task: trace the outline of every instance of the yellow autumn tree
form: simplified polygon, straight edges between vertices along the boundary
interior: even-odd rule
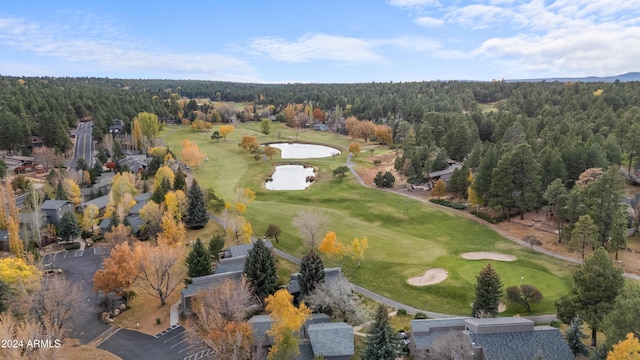
[[[226,137],[234,131],[234,126],[232,125],[221,125],[219,129],[220,137],[221,135],[223,139],[226,140]]]
[[[385,125],[375,125],[375,129],[374,129],[376,140],[381,143],[387,145],[387,144],[391,144],[393,141],[393,134],[392,130],[389,126]]]
[[[159,147],[151,147],[147,149],[147,153],[153,157],[164,158],[168,152],[168,151],[167,147],[161,146]]]
[[[23,259],[24,255],[24,247],[23,242],[20,238],[19,233],[19,222],[12,217],[8,219],[7,227],[9,240],[9,252],[17,258]]]
[[[135,118],[132,123],[132,145],[134,148],[134,150],[141,150],[143,147],[143,142],[142,131],[139,120]]]
[[[26,263],[23,259],[14,257],[6,257],[1,259],[0,260],[0,279],[12,288],[29,292],[38,288],[42,273],[34,266]]]
[[[361,262],[364,258],[365,251],[369,248],[367,236],[361,239],[355,238],[350,247],[349,252],[352,258],[357,261],[358,268],[361,266]]]
[[[82,226],[84,230],[93,232],[94,228],[97,224],[97,220],[99,213],[99,208],[95,205],[91,204],[84,207],[82,222]]]
[[[0,206],[0,229],[6,229],[7,227],[7,218],[6,207],[4,206]],[[5,196],[5,191],[4,187],[0,186],[0,201],[1,205],[6,203]]]
[[[167,179],[172,188],[173,186],[174,181],[175,177],[175,174],[171,168],[167,166],[163,166],[158,169],[158,170],[154,179],[154,184],[155,188],[156,188],[160,187],[164,179]]]
[[[76,182],[73,179],[67,178],[63,182],[63,188],[69,199],[76,207],[82,203],[82,196],[80,188]]]
[[[436,197],[440,197],[445,195],[446,191],[446,186],[445,182],[441,179],[439,179],[435,184],[432,190],[431,191],[431,195]]]
[[[186,194],[181,190],[174,191],[169,191],[165,196],[165,202],[168,213],[169,212],[179,221],[181,221],[188,208],[188,200]]]
[[[121,173],[117,173],[112,179],[111,184],[110,200],[115,206],[125,194],[129,194],[133,196],[137,196],[136,182],[135,175],[126,171]]]
[[[181,144],[183,149],[181,154],[183,160],[188,166],[197,168],[207,157],[206,153],[200,151],[197,145],[189,140],[184,139]]]
[[[238,215],[234,218],[229,218],[226,222],[225,232],[228,239],[234,241],[238,244],[243,243],[250,243],[251,241],[252,228],[251,224],[247,222],[243,216]]]
[[[341,242],[337,240],[337,234],[333,231],[329,231],[325,236],[319,246],[318,250],[322,252],[330,258],[332,259],[339,258],[344,255],[346,250],[344,246]]]
[[[609,352],[607,356],[607,360],[640,360],[640,343],[633,333],[628,333],[625,339],[621,341],[614,345],[612,351]]]
[[[274,338],[274,343],[269,351],[268,359],[294,359],[299,353],[299,341],[296,332],[299,331],[307,319],[311,317],[311,310],[302,302],[298,308],[293,303],[293,296],[285,289],[281,289],[269,296],[265,299],[266,309],[273,321],[271,328],[266,333]]]
[[[149,140],[151,140],[157,136],[161,128],[161,125],[156,114],[144,112],[140,112],[134,121],[138,121],[140,126],[142,135],[146,137]]]
[[[479,206],[482,204],[482,200],[475,191],[471,185],[467,189],[467,199],[468,201],[471,205],[476,207],[476,211],[477,211]]]
[[[161,226],[162,230],[158,235],[158,241],[172,247],[176,246],[179,243],[183,242],[185,238],[186,231],[184,223],[177,220],[175,218],[171,213],[165,212],[162,218]]]

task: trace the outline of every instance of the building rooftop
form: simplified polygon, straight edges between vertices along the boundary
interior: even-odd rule
[[[481,347],[485,358],[489,360],[502,360],[525,359],[533,358],[539,354],[546,360],[574,360],[574,357],[562,335],[558,329],[548,326],[541,326],[532,331],[518,332],[509,332],[486,334],[469,333],[473,347]]]
[[[43,210],[57,210],[61,208],[64,204],[71,203],[67,200],[45,200],[41,206],[42,211]]]
[[[234,281],[240,281],[242,278],[242,271],[237,271],[235,272],[228,272],[224,273],[201,276],[201,277],[192,278],[192,284],[189,284],[182,292],[183,297],[190,297],[201,291],[214,287],[221,285],[227,278]]]
[[[98,209],[102,209],[106,208],[107,205],[110,197],[107,195],[105,195],[85,202],[83,205],[85,207],[90,205],[94,205],[98,207]]]
[[[259,345],[266,346],[273,344],[273,340],[271,337],[267,336],[266,332],[272,327],[273,319],[268,315],[256,315],[248,320],[249,325],[252,327],[253,331],[254,341],[254,345],[259,346]]]
[[[309,325],[307,330],[313,351],[314,356],[323,356],[327,357],[336,356],[350,356],[354,354],[354,350],[353,327],[343,322],[318,323]]]

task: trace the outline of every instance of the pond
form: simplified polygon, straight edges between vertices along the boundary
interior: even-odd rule
[[[281,159],[297,159],[318,158],[322,158],[340,154],[339,150],[328,146],[311,144],[293,143],[273,143],[268,145],[281,150]]]
[[[271,190],[303,190],[310,186],[313,183],[306,180],[310,177],[314,177],[315,175],[313,166],[305,168],[303,165],[280,165],[275,167],[275,170],[271,177],[271,181],[266,181],[265,184],[266,189]]]

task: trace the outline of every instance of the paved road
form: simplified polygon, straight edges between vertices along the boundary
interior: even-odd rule
[[[75,167],[79,158],[84,158],[87,163],[89,167],[93,166],[93,155],[94,147],[92,137],[92,131],[93,121],[83,122],[79,124],[77,129],[73,157],[69,165],[70,169],[75,169]]]

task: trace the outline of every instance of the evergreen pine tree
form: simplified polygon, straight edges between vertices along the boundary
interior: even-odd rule
[[[189,187],[187,195],[188,199],[188,207],[185,219],[185,225],[190,229],[199,229],[205,227],[209,220],[209,216],[206,203],[204,197],[204,195],[196,180],[194,179],[191,187]]]
[[[77,219],[74,213],[70,211],[65,213],[62,218],[60,225],[58,226],[57,233],[61,238],[63,240],[68,242],[80,236],[81,230]]]
[[[208,248],[210,255],[212,259],[217,260],[219,252],[221,252],[224,248],[225,241],[223,236],[218,234],[215,234],[211,239],[209,242]]]
[[[111,229],[117,226],[120,222],[119,216],[118,215],[116,211],[113,211],[112,215],[110,218],[110,222],[108,227],[108,231],[111,231]]]
[[[187,175],[183,172],[181,167],[180,166],[175,174],[173,186],[174,191],[175,190],[181,190],[185,191],[186,187],[187,187],[186,180]]]
[[[277,279],[274,256],[271,251],[262,240],[257,240],[252,247],[247,253],[245,261],[245,267],[244,272],[254,293],[262,300],[275,292]]]
[[[300,275],[298,279],[300,286],[300,295],[304,296],[312,292],[315,288],[317,284],[324,281],[325,274],[324,269],[324,265],[321,259],[315,251],[311,250],[307,255],[302,258],[300,266]]]
[[[212,270],[211,263],[211,257],[209,251],[205,247],[199,237],[197,239],[192,249],[186,258],[185,263],[187,266],[187,273],[190,278],[198,277],[201,276],[210,275]]]
[[[582,321],[579,316],[575,316],[571,322],[565,333],[565,338],[571,350],[575,356],[581,355],[586,356],[588,355],[588,349],[581,340],[589,337],[582,332],[583,328]]]
[[[65,191],[64,190],[62,183],[62,181],[59,181],[56,189],[55,198],[57,200],[68,200],[68,197]]]
[[[158,204],[162,204],[165,200],[165,196],[167,192],[171,190],[171,184],[170,184],[168,179],[164,178],[159,186],[155,188],[153,193],[150,199]]]
[[[477,277],[477,283],[475,288],[476,292],[476,296],[473,305],[472,316],[479,317],[495,317],[498,312],[499,300],[503,293],[503,284],[497,272],[492,267],[489,263],[479,274]]]
[[[365,351],[362,357],[363,360],[395,360],[398,356],[400,345],[396,334],[390,325],[386,307],[381,304],[377,309],[373,324],[370,332],[366,339],[366,346]]]

